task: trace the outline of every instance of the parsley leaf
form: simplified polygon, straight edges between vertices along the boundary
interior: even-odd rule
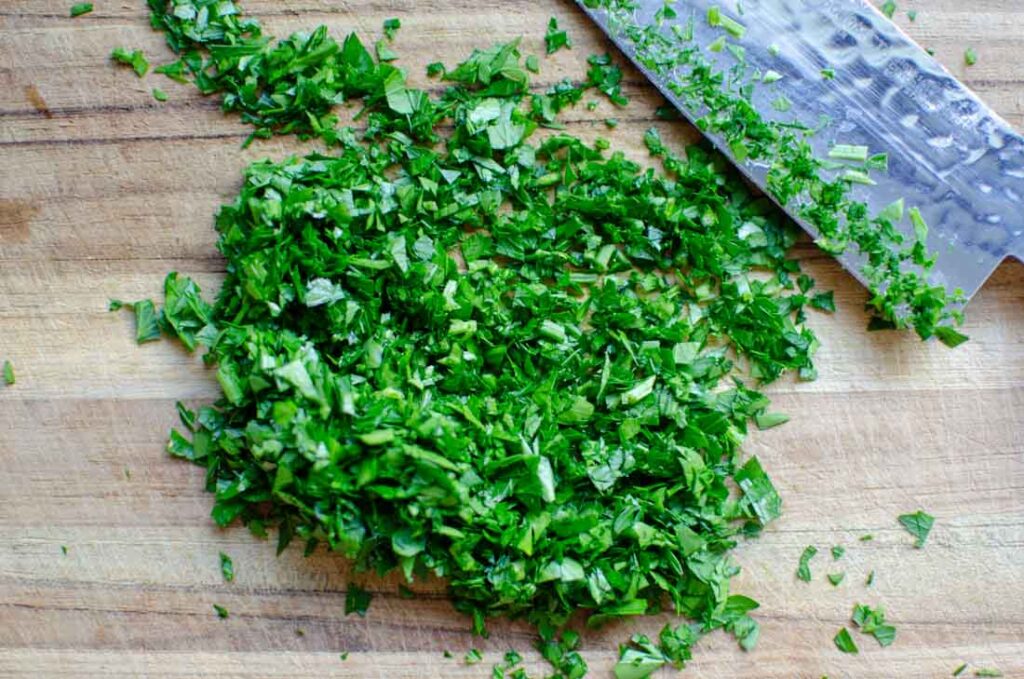
[[[841,628],[834,637],[833,641],[837,648],[844,653],[853,654],[857,654],[859,651],[849,632],[846,628]]]
[[[148,71],[150,65],[142,50],[137,50],[129,51],[121,46],[113,50],[111,54],[111,59],[120,64],[130,66],[139,78],[143,77]]]
[[[13,365],[10,360],[5,360],[3,364],[2,373],[4,383],[8,386],[13,386],[16,382],[16,378]]]
[[[88,13],[92,12],[94,8],[93,4],[88,2],[83,2],[81,3],[77,3],[71,6],[70,11],[70,17],[74,18]]]
[[[213,607],[218,617],[218,618],[225,619],[229,617],[229,613],[228,609],[222,606],[217,604],[212,604]]]
[[[810,582],[812,577],[810,567],[810,562],[818,552],[817,548],[813,546],[807,546],[801,554],[799,561],[799,566],[796,573],[797,578],[805,582]]]
[[[559,29],[557,18],[551,17],[548,23],[547,32],[544,38],[546,46],[546,51],[548,55],[553,54],[563,48],[571,48],[572,42],[566,31]]]
[[[885,623],[885,614],[883,608],[872,609],[867,605],[857,604],[854,608],[852,619],[855,624],[860,628],[863,633],[873,635],[881,646],[889,646],[894,642],[896,634],[896,628]]]
[[[355,613],[361,617],[365,617],[372,598],[372,593],[355,584],[349,584],[346,593],[344,612],[346,616]]]
[[[934,518],[921,510],[911,514],[905,514],[898,517],[899,522],[909,533],[915,537],[915,548],[921,548],[923,547],[934,524]]]
[[[227,583],[233,581],[235,576],[232,559],[227,554],[220,552],[219,554],[221,571],[224,579]]]

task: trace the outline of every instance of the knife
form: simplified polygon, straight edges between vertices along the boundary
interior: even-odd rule
[[[673,74],[659,75],[644,67],[625,26],[653,26],[658,14],[661,31],[692,35],[693,44],[706,47],[724,35],[721,26],[711,26],[707,18],[711,9],[741,21],[744,31],[735,31],[729,41],[742,47],[749,72],[774,73],[771,84],[759,84],[753,89],[752,104],[766,118],[799,124],[819,131],[807,139],[817,156],[825,159],[834,144],[866,146],[872,154],[888,154],[888,172],[872,174],[873,186],[855,186],[852,196],[876,214],[901,197],[908,206],[917,206],[929,227],[927,246],[938,255],[930,282],[961,291],[968,300],[1006,257],[1024,261],[1024,139],[968,89],[865,0],[728,0],[681,0],[673,4],[660,0],[575,0],[632,62],[692,124],[707,112],[693,108],[669,87]],[[714,146],[767,195],[765,165],[737,159],[721,135],[705,133]],[[737,62],[731,50],[703,51],[702,56],[725,74]],[[849,249],[837,258],[861,283],[866,283],[858,254]],[[779,206],[813,236],[816,231],[789,206]],[[789,109],[781,113],[771,103],[783,97]],[[667,5],[674,10],[665,19]]]

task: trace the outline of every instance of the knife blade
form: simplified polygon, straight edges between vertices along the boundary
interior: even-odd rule
[[[968,300],[1007,256],[1024,261],[1024,138],[865,0],[742,0],[742,13],[731,13],[744,25],[743,35],[730,40],[742,47],[749,71],[781,75],[770,84],[759,84],[752,92],[752,104],[765,117],[820,130],[807,139],[817,156],[824,159],[834,144],[860,145],[888,156],[888,172],[873,174],[874,186],[855,186],[852,197],[867,204],[873,215],[900,198],[909,206],[918,206],[929,227],[927,245],[939,257],[929,280],[951,290],[960,288]],[[665,0],[637,0],[628,4],[594,0],[575,0],[633,63],[692,124],[708,113],[676,95],[670,85],[672,74],[659,75],[644,66],[625,28],[629,20],[640,26],[651,26],[661,11],[660,31],[692,32],[694,45],[707,46],[723,35],[721,27],[711,26],[705,18],[722,0],[684,0],[673,5],[675,18],[664,19]],[[705,133],[713,145],[768,195],[766,188],[767,165],[738,160],[721,135]],[[860,255],[849,249],[837,258],[861,282],[866,284]],[[734,53],[705,51],[701,54],[724,73],[735,63]],[[789,205],[779,205],[813,237],[815,230]],[[790,110],[778,113],[771,104],[783,96]],[[901,226],[912,238],[910,226]]]

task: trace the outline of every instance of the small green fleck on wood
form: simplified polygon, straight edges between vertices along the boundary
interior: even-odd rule
[[[152,92],[152,96],[159,102],[165,102],[168,100],[168,96],[166,92],[159,88],[153,88]]]
[[[798,569],[796,573],[797,578],[805,582],[810,582],[812,576],[810,568],[810,562],[818,552],[817,548],[813,546],[807,546],[804,550],[800,557]]]
[[[94,7],[92,3],[83,2],[85,3],[77,3],[71,6],[70,11],[70,17],[75,18],[89,13],[93,11]]]
[[[978,55],[976,51],[973,47],[970,47],[965,50],[964,57],[964,61],[967,66],[972,66],[976,64],[978,60]]]
[[[225,619],[229,617],[229,613],[228,609],[222,606],[217,604],[212,604],[213,607],[217,615],[220,619]]]
[[[837,648],[844,653],[851,654],[858,654],[858,649],[848,630],[845,628],[841,628],[833,638],[834,643]]]
[[[899,522],[915,539],[914,547],[919,549],[923,547],[934,525],[934,517],[920,510],[912,514],[905,514],[898,517]]]
[[[122,47],[116,47],[111,54],[111,59],[117,63],[131,67],[139,78],[143,77],[149,71],[149,63],[142,50],[138,49],[130,51]]]
[[[230,556],[221,551],[219,555],[221,572],[223,577],[226,582],[230,582],[234,580],[235,576],[233,562]]]
[[[14,368],[12,362],[9,360],[5,360],[3,364],[3,371],[2,369],[4,383],[8,386],[13,386],[16,382],[16,378]]]

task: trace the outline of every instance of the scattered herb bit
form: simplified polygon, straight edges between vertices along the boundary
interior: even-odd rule
[[[777,44],[773,43],[769,45],[767,52],[772,56],[777,57],[781,52],[780,48]]]
[[[121,46],[113,50],[111,54],[111,59],[120,64],[130,66],[139,78],[143,77],[148,71],[150,65],[142,50],[138,49],[130,52]]]
[[[784,95],[779,95],[771,104],[773,109],[780,112],[788,112],[792,107],[792,103],[790,99]]]
[[[869,587],[872,586],[875,578],[875,571],[871,570],[866,578],[865,585]]]
[[[837,144],[829,150],[828,157],[834,159],[866,162],[868,157],[869,150],[867,146],[858,146],[842,144]]]
[[[16,382],[16,378],[14,368],[12,362],[9,360],[5,360],[3,364],[3,380],[6,386],[13,386]]]
[[[443,653],[443,657],[448,658],[450,658],[449,659],[453,657],[453,654],[448,650],[444,650]]]
[[[613,129],[617,127],[619,123],[618,119],[614,118],[605,118],[604,123],[608,128]]]
[[[301,628],[296,628],[295,631],[296,636],[300,637],[304,637],[305,635],[305,630]]]
[[[61,545],[61,548],[62,554],[66,556],[68,553],[68,549],[66,545]]]
[[[833,546],[831,549],[831,554],[834,560],[838,560],[842,558],[845,554],[845,548],[841,546]]]
[[[398,54],[384,41],[383,40],[375,42],[375,51],[377,58],[380,62],[390,62],[398,59]]]
[[[157,101],[164,102],[168,101],[168,95],[164,91],[159,88],[152,88],[152,95]]]
[[[533,73],[539,73],[540,69],[539,64],[539,60],[537,56],[533,54],[526,56],[524,61],[524,65],[527,70]]]
[[[952,676],[957,677],[961,675],[968,667],[967,663],[963,663],[953,671]]]
[[[546,51],[548,55],[553,54],[563,48],[571,48],[572,43],[566,31],[559,29],[558,21],[556,17],[551,17],[548,22],[547,31],[544,38],[546,46]]]
[[[830,80],[834,80],[836,75],[835,70],[831,68],[821,69],[821,74],[823,79]]]
[[[350,653],[346,651],[339,654],[339,657],[341,661],[346,661],[349,657]]]
[[[964,61],[967,66],[972,66],[976,64],[978,60],[978,56],[976,51],[973,47],[969,47],[965,50],[964,57]]]
[[[770,413],[764,412],[755,415],[755,422],[759,429],[766,430],[783,424],[789,421],[789,416],[781,413]]]
[[[386,37],[389,41],[393,41],[398,31],[401,27],[401,21],[397,18],[388,18],[383,23],[383,31]]]
[[[220,619],[225,619],[229,617],[229,613],[228,609],[222,606],[217,604],[212,604],[213,607],[217,615]]]
[[[346,594],[344,612],[346,616],[355,613],[361,617],[365,617],[372,598],[372,593],[355,584],[349,584]]]
[[[808,546],[804,550],[800,557],[798,569],[796,574],[797,578],[805,582],[810,582],[812,577],[810,566],[810,562],[817,553],[818,551],[816,547],[812,546]]]
[[[881,11],[887,18],[892,19],[894,15],[898,8],[897,3],[892,0],[886,0],[881,7]]]
[[[916,513],[901,515],[898,518],[899,522],[915,539],[914,547],[919,549],[923,547],[934,524],[934,518],[919,509]]]
[[[123,473],[124,471],[124,475],[127,480],[131,480],[131,472],[129,468],[124,468]]]
[[[108,307],[110,311],[117,311],[121,309],[128,309],[134,313],[136,325],[136,342],[140,344],[160,339],[161,335],[160,320],[154,304],[152,300],[147,299],[132,303],[128,303],[117,300],[111,300]]]
[[[70,17],[74,18],[91,12],[93,11],[94,7],[92,3],[85,2],[81,3],[77,3],[71,6],[70,11]]]
[[[910,22],[915,22],[918,15],[918,11],[916,10],[908,10],[907,12],[907,16]]]
[[[718,6],[713,6],[708,9],[707,16],[707,21],[710,26],[715,27],[720,27],[736,39],[741,39],[745,33],[745,27],[740,23],[723,13]]]
[[[891,645],[895,641],[896,628],[885,623],[885,614],[883,608],[872,609],[867,605],[857,604],[854,608],[852,618],[853,622],[860,628],[863,633],[874,636],[880,645],[884,647]]]
[[[974,671],[974,675],[977,677],[1003,677],[1004,675],[1000,670],[992,668],[983,668]]]
[[[925,50],[928,55],[933,56],[937,53],[935,51],[934,49],[929,47]]]
[[[856,654],[859,652],[857,647],[849,632],[846,628],[841,628],[834,637],[833,641],[837,648],[844,653],[852,654]]]
[[[825,312],[835,312],[836,310],[833,291],[825,291],[827,292],[817,293],[811,297],[810,302],[809,301],[811,307]]]
[[[772,70],[768,70],[763,74],[762,78],[762,82],[766,84],[777,82],[783,78],[782,74],[776,71]]]
[[[221,571],[224,579],[227,583],[233,581],[235,576],[232,558],[223,552],[219,553]]]
[[[475,648],[471,648],[464,656],[464,663],[467,665],[473,665],[478,663],[483,660],[483,655],[479,650]]]
[[[842,582],[845,577],[845,573],[841,572],[839,573],[828,573],[826,577],[830,583],[834,586],[838,586]]]
[[[859,541],[864,542],[872,541],[875,537],[871,534],[864,534],[858,538]]]
[[[428,64],[426,68],[426,72],[427,76],[431,78],[441,76],[445,73],[445,67],[443,63],[439,62],[433,62]]]

